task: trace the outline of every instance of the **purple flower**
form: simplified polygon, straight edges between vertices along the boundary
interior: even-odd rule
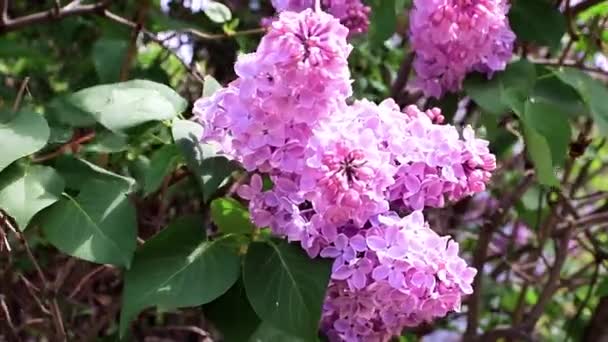
[[[515,36],[509,25],[507,15],[509,7],[506,0],[415,0],[413,9],[410,15],[410,29],[412,45],[416,54],[414,65],[418,77],[417,82],[428,96],[441,97],[444,92],[459,90],[467,72],[478,71],[490,74],[496,71],[504,70],[511,57]]]
[[[328,13],[339,19],[342,24],[349,29],[350,35],[354,35],[367,32],[370,23],[369,18],[371,8],[367,6],[360,0],[321,0],[321,8]],[[315,7],[315,1],[311,0],[271,0],[272,4],[277,12],[289,11],[298,12]]]

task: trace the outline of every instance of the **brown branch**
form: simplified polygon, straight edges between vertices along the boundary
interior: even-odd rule
[[[568,246],[573,230],[573,226],[570,226],[564,235],[559,241],[559,245],[556,246],[555,251],[556,255],[554,264],[550,271],[548,279],[535,305],[524,320],[523,326],[530,332],[535,327],[536,323],[545,309],[545,307],[551,300],[553,296],[560,286],[560,274],[568,253]]]
[[[137,10],[136,19],[136,25],[133,30],[129,44],[128,50],[122,65],[120,72],[119,81],[126,81],[129,76],[129,72],[134,59],[137,54],[137,39],[142,29],[145,25],[145,22],[150,5],[149,0],[139,1],[139,6]]]
[[[7,23],[9,19],[8,14],[9,0],[0,0],[0,27],[2,27]]]
[[[13,232],[16,237],[23,246],[28,257],[32,263],[44,287],[46,293],[53,290],[48,280],[33,253],[24,235],[15,227],[13,225],[9,216],[4,211],[0,210],[0,222],[6,227]],[[57,335],[58,340],[66,341],[67,337],[62,316],[56,297],[56,293],[53,292],[49,301],[51,308],[51,314]]]
[[[601,3],[606,0],[587,0],[587,1],[579,3],[571,8],[571,12],[573,16],[575,16],[580,13],[596,5]]]
[[[32,157],[32,162],[39,163],[37,162],[42,162],[53,159],[61,155],[69,149],[75,150],[82,144],[90,141],[94,139],[96,135],[96,132],[91,132],[78,138],[75,138],[59,147],[58,149],[48,154],[38,157]]]
[[[537,64],[546,66],[559,67],[567,67],[574,68],[589,72],[601,74],[605,76],[608,76],[608,71],[602,69],[590,67],[588,67],[584,65],[575,64],[563,62],[564,63],[549,61],[543,61],[531,60]]]
[[[485,333],[479,337],[478,341],[483,342],[494,342],[499,340],[502,338],[509,339],[513,339],[519,341],[527,341],[532,342],[536,340],[528,333],[519,328],[504,328],[502,329],[497,329],[489,331]]]
[[[81,279],[74,289],[69,295],[68,298],[72,299],[73,298],[78,294],[84,285],[86,283],[92,278],[99,273],[107,268],[109,266],[103,265],[97,267],[83,277]]]
[[[463,341],[476,341],[477,329],[479,322],[479,317],[481,312],[483,280],[482,273],[492,235],[495,228],[500,226],[507,216],[510,209],[532,184],[534,179],[533,175],[527,175],[515,190],[508,195],[504,196],[497,209],[489,219],[484,224],[481,229],[474,253],[472,266],[479,271],[473,282],[474,291],[470,298],[468,303],[467,326],[466,330],[463,336]]]
[[[137,29],[137,24],[112,12],[108,10],[104,10],[102,16],[119,24],[124,25],[133,29]],[[175,52],[163,44],[164,42],[163,40],[158,38],[155,33],[149,31],[142,27],[140,31],[143,34],[149,39],[157,44],[166,51],[170,52],[171,54],[175,55]],[[204,83],[204,78],[195,70],[191,66],[186,63],[179,57],[178,59],[185,69],[201,83]]]
[[[9,32],[33,25],[62,19],[73,16],[92,14],[98,13],[107,7],[108,3],[105,1],[87,5],[74,6],[70,8],[61,8],[58,12],[55,8],[12,19],[10,18],[4,18],[5,20],[0,23],[0,34]]]
[[[594,311],[588,325],[585,329],[583,336],[583,341],[592,342],[596,342],[605,341],[608,337],[608,324],[605,323],[608,322],[608,295],[601,298]]]
[[[5,301],[5,296],[2,294],[0,294],[0,307],[3,311],[5,318],[4,322],[5,321],[9,328],[10,334],[11,332],[12,337],[15,341],[19,340],[19,338],[17,330],[15,327],[10,314],[10,311]]]
[[[396,78],[391,88],[391,97],[396,100],[400,96],[403,89],[406,85],[410,75],[415,55],[411,52],[406,56],[402,62]]]
[[[13,112],[17,112],[19,109],[26,90],[30,78],[26,77],[22,82],[18,91],[17,96],[12,108]]]

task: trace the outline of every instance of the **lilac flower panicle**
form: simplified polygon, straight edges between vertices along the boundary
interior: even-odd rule
[[[379,218],[378,223],[349,238],[364,237],[367,249],[349,260],[342,255],[336,259],[322,317],[321,328],[331,341],[388,341],[392,336],[399,335],[404,327],[412,327],[446,315],[449,311],[459,311],[462,295],[473,293],[471,283],[476,274],[476,270],[467,266],[464,260],[458,257],[458,244],[447,237],[440,237],[426,225],[421,212],[415,212],[402,219],[390,214]]]
[[[350,36],[367,32],[370,23],[369,18],[371,9],[360,0],[321,0],[321,7],[328,13],[339,19],[342,24],[349,29]],[[315,0],[271,0],[272,4],[277,12],[282,12],[287,11],[298,12],[315,7]]]
[[[475,137],[471,128],[458,132],[455,127],[443,124],[444,118],[439,108],[422,111],[412,105],[403,110],[390,98],[378,104],[365,100],[346,103],[352,92],[347,62],[351,47],[347,42],[348,31],[335,17],[318,10],[306,9],[300,12],[282,12],[262,40],[256,52],[241,56],[234,67],[239,78],[210,97],[198,100],[194,107],[195,118],[203,125],[203,142],[216,145],[224,155],[241,163],[251,174],[250,180],[237,189],[237,195],[248,201],[251,219],[257,227],[269,227],[275,235],[300,244],[311,258],[320,257],[333,259],[332,272],[320,328],[332,341],[386,341],[404,328],[431,321],[459,309],[462,296],[472,293],[471,283],[476,273],[458,255],[458,244],[447,237],[441,237],[428,227],[420,210],[426,207],[437,207],[484,190],[496,163],[486,141]],[[264,189],[262,177],[269,177],[273,185],[272,189]],[[410,214],[401,219],[393,210]]]
[[[506,0],[415,0],[413,9],[410,15],[410,37],[416,56],[414,63],[418,84],[428,96],[440,97],[444,92],[459,90],[467,73],[477,71],[489,74],[504,69],[511,58],[515,36],[509,25],[507,15],[509,8]]]

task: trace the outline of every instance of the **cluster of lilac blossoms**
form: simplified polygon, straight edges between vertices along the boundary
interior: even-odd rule
[[[299,243],[310,257],[334,258],[334,262],[320,327],[331,341],[386,341],[406,327],[418,325],[459,309],[462,296],[472,293],[471,283],[476,273],[458,255],[458,244],[447,237],[441,237],[428,227],[421,210],[427,207],[437,207],[483,190],[496,164],[486,141],[475,138],[471,128],[466,128],[462,138],[454,126],[442,124],[444,118],[438,109],[421,111],[413,105],[402,111],[391,98],[378,104],[363,100],[346,104],[352,93],[347,58],[352,48],[347,42],[348,30],[339,20],[324,12],[308,8],[298,13],[285,11],[271,25],[255,53],[241,56],[235,66],[238,79],[209,98],[200,99],[195,103],[194,114],[204,128],[203,142],[217,144],[224,155],[240,162],[252,174],[250,182],[238,188],[238,195],[248,201],[252,219],[258,227],[270,227],[274,234]],[[269,177],[273,185],[271,190],[263,190],[263,177]]]
[[[321,0],[320,3],[323,10],[339,19],[342,24],[348,28],[351,35],[361,34],[367,32],[370,23],[369,18],[371,9],[360,0]],[[270,0],[277,12],[289,11],[298,12],[315,7],[315,0]]]
[[[467,73],[475,71],[491,74],[495,71],[504,70],[512,56],[515,34],[511,31],[507,16],[509,6],[506,0],[414,0],[414,7],[410,16],[410,37],[416,56],[414,65],[418,78],[418,84],[428,96],[440,97],[445,91],[458,91]]]

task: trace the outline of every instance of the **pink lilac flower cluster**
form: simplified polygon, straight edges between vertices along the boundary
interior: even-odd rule
[[[413,327],[445,315],[449,312],[459,310],[462,296],[474,292],[471,286],[476,270],[466,265],[465,261],[458,256],[458,244],[447,237],[441,237],[428,227],[421,212],[417,211],[401,219],[395,214],[380,215],[372,222],[370,228],[362,230],[346,229],[334,238],[343,242],[339,244],[346,248],[332,251],[336,259],[322,317],[321,327],[331,341],[388,341],[392,336],[399,335],[404,327]]]
[[[378,104],[363,100],[347,104],[351,91],[347,59],[351,49],[347,42],[348,30],[334,17],[319,10],[306,9],[301,12],[282,12],[262,40],[256,52],[241,57],[235,67],[238,79],[212,96],[195,102],[194,113],[204,129],[203,142],[218,144],[221,152],[238,161],[252,174],[250,182],[238,188],[238,195],[248,201],[252,220],[259,227],[270,227],[274,234],[299,243],[310,257],[334,258],[334,262],[321,327],[331,341],[385,341],[405,327],[417,325],[459,309],[462,296],[472,292],[470,285],[476,272],[458,256],[458,244],[447,237],[440,237],[428,227],[420,210],[427,206],[439,207],[446,203],[483,190],[495,165],[495,158],[488,150],[486,141],[474,138],[471,128],[465,129],[463,139],[454,126],[443,125],[443,117],[438,109],[422,111],[411,105],[402,112],[391,98]],[[272,181],[273,189],[264,190],[264,176]],[[410,214],[401,220],[396,211]]]
[[[351,35],[361,34],[367,32],[370,23],[369,16],[371,9],[360,0],[321,0],[320,2],[322,9],[339,19],[342,24],[348,28]],[[272,4],[277,12],[290,11],[299,12],[309,8],[313,8],[315,4],[315,0],[271,0]]]
[[[495,71],[504,70],[512,56],[515,34],[511,31],[506,14],[510,8],[506,0],[414,0],[414,7],[410,16],[410,37],[416,56],[414,63],[418,84],[428,96],[440,97],[444,92],[459,90],[467,73],[475,71],[491,74]]]

